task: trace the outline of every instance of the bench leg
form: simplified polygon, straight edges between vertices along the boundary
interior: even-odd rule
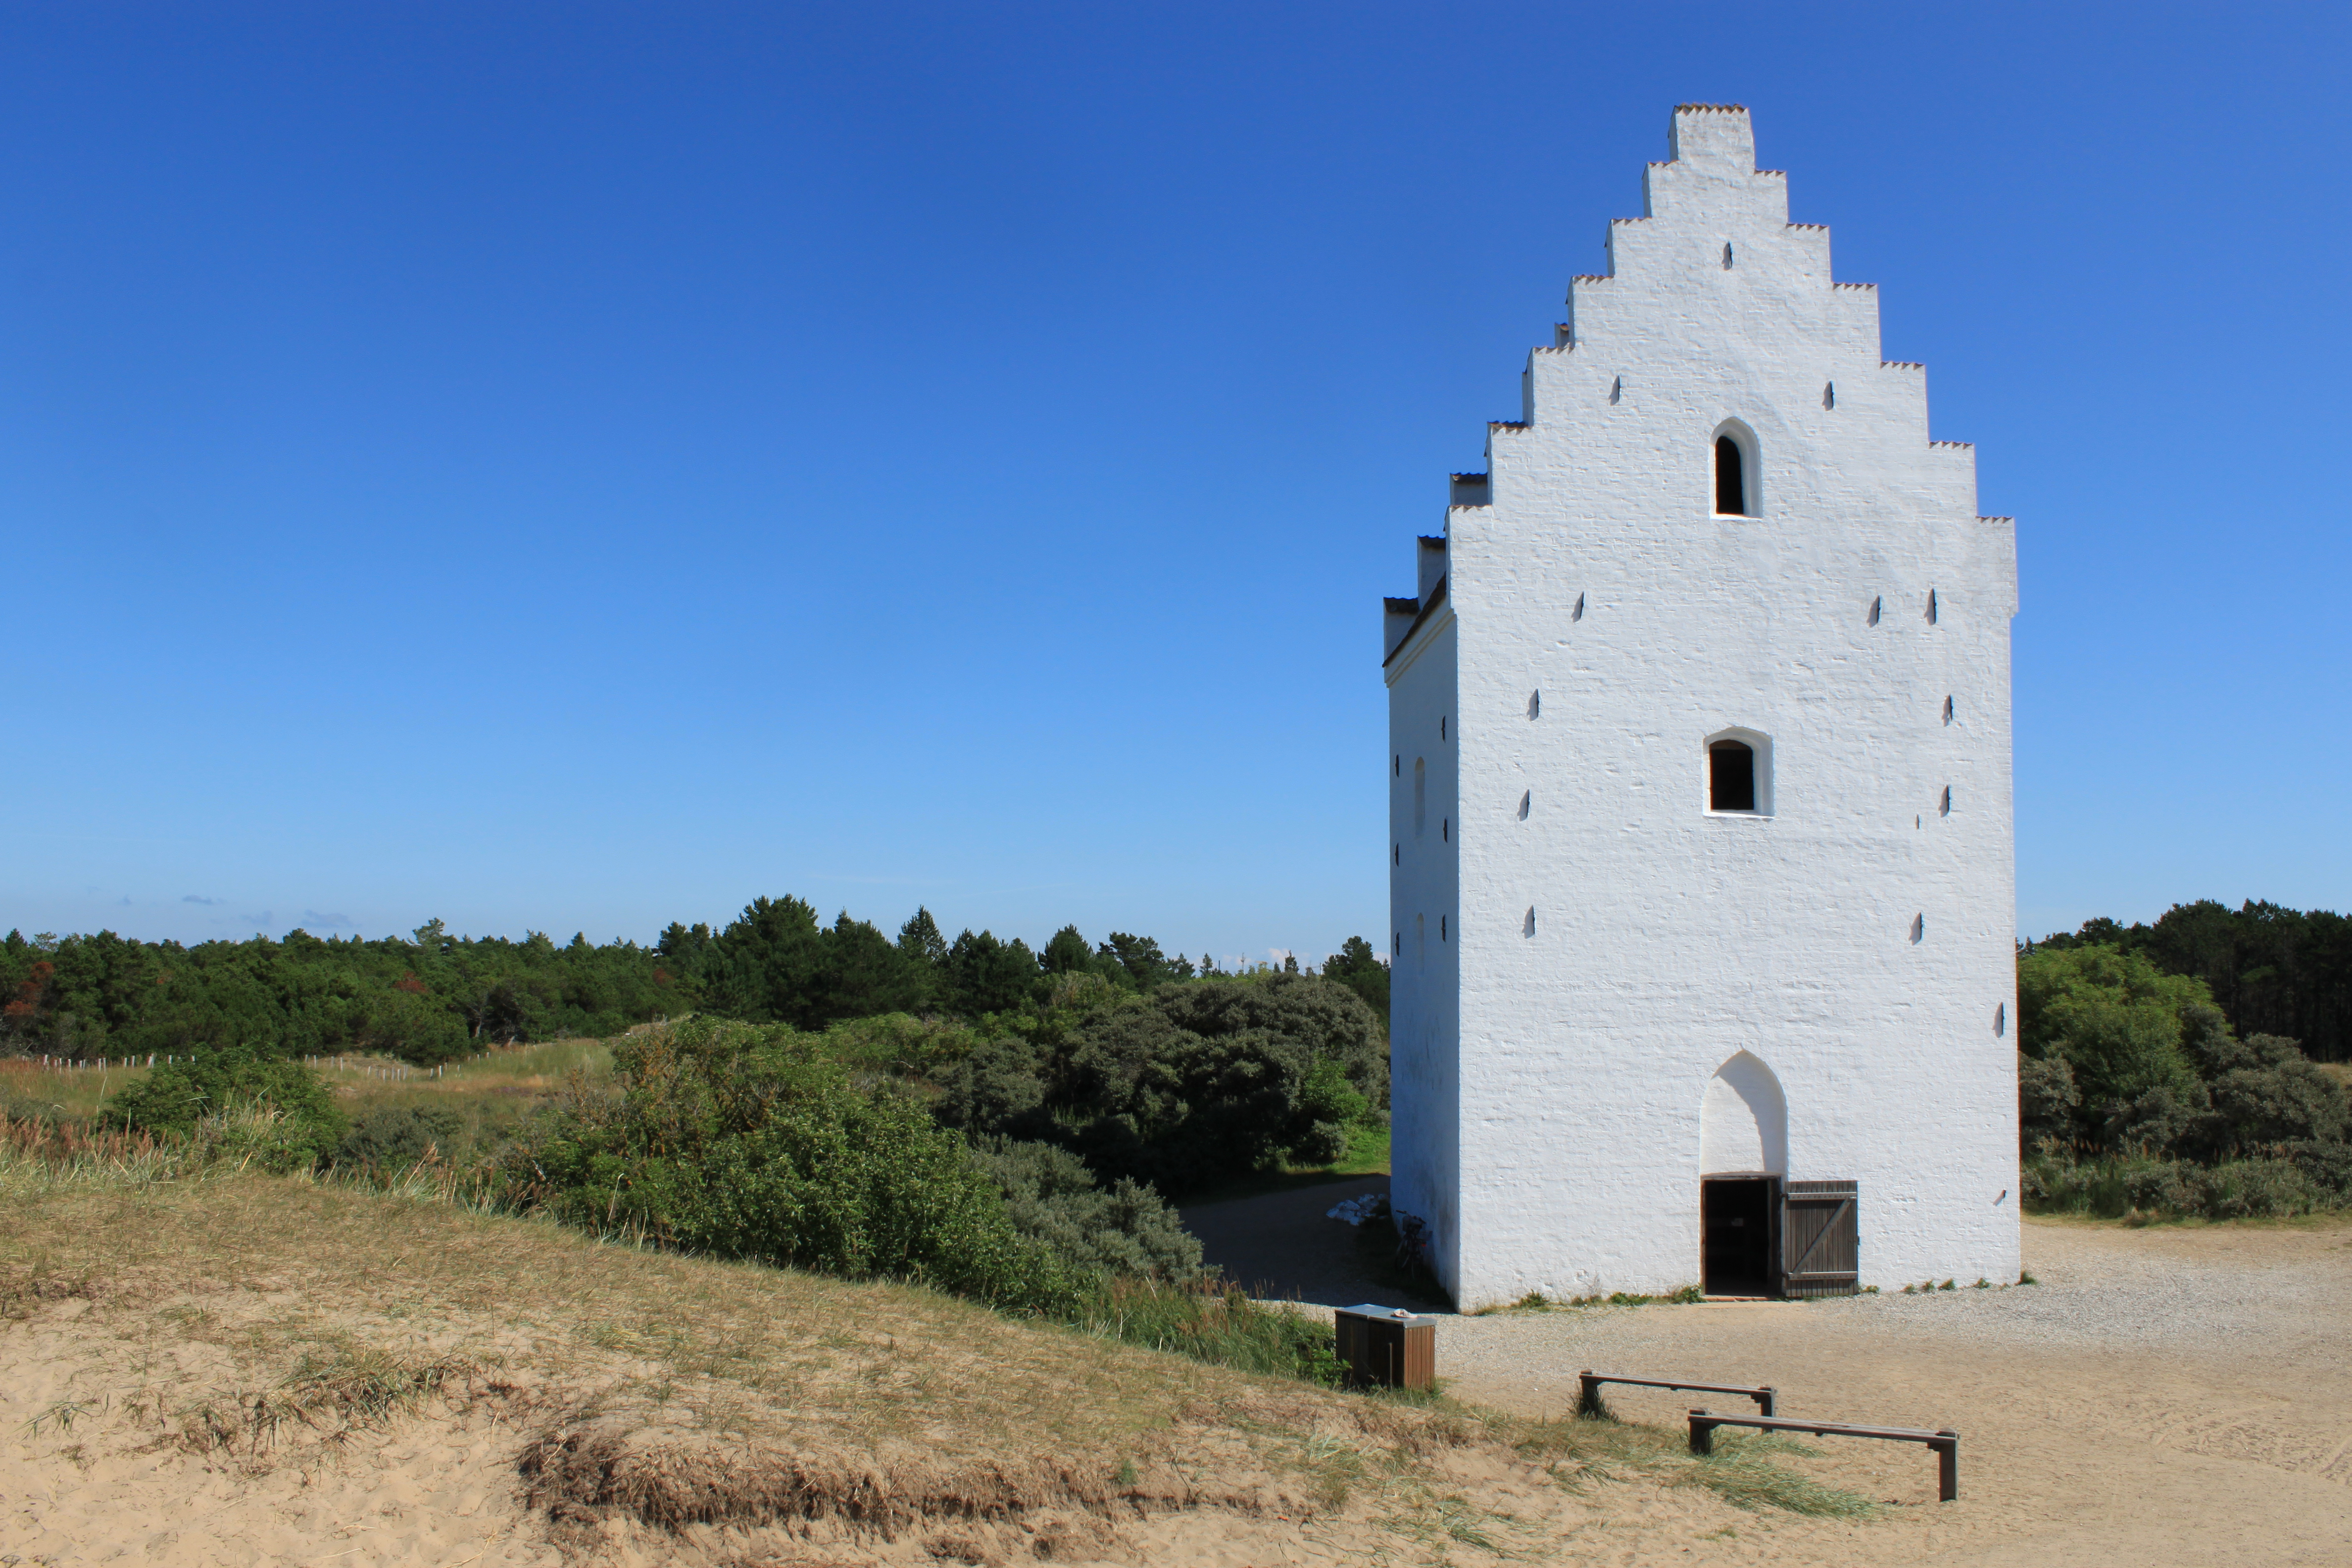
[[[1767,1418],[1774,1417],[1776,1414],[1775,1407],[1777,1390],[1769,1385],[1760,1389],[1756,1398],[1759,1407],[1759,1414]]]
[[[1712,1453],[1712,1434],[1717,1424],[1707,1418],[1707,1413],[1700,1409],[1689,1412],[1688,1429],[1688,1445],[1690,1453],[1704,1457]]]
[[[1939,1501],[1956,1500],[1958,1497],[1958,1434],[1948,1430],[1938,1434],[1938,1440],[1932,1445],[1937,1453],[1939,1474]]]
[[[1599,1417],[1606,1415],[1606,1408],[1601,1400],[1599,1390],[1602,1381],[1587,1372],[1580,1374],[1580,1392],[1577,1410],[1578,1415],[1587,1417]]]

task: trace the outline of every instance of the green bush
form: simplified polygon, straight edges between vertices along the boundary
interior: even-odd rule
[[[464,1128],[463,1119],[452,1110],[438,1107],[380,1107],[362,1114],[343,1134],[330,1155],[333,1165],[368,1167],[389,1171],[415,1165],[433,1152],[446,1159],[456,1153]]]
[[[268,1138],[273,1153],[262,1163],[280,1172],[312,1163],[335,1145],[345,1131],[346,1118],[320,1079],[304,1063],[264,1057],[245,1049],[201,1051],[183,1059],[158,1063],[146,1077],[108,1100],[101,1117],[110,1123],[162,1133],[186,1135],[205,1118],[257,1107],[273,1112]]]
[[[1107,1178],[1127,1177],[1177,1194],[1290,1160],[1320,1163],[1345,1152],[1356,1127],[1376,1120],[1388,1102],[1385,1036],[1376,1014],[1347,986],[1314,975],[1276,974],[1251,980],[1214,979],[1161,985],[1144,996],[1070,986],[1082,1010],[1051,1009],[1033,1016],[1025,1032],[984,1042],[944,1077],[940,1119],[973,1133],[1062,1144]]]
[[[793,1030],[700,1017],[615,1042],[619,1092],[600,1095],[577,1088],[563,1106],[525,1131],[499,1163],[508,1199],[593,1228],[635,1227],[669,1245],[847,1277],[916,1279],[997,1305],[1057,1312],[1071,1308],[1091,1282],[1043,1243],[1015,1229],[995,1180],[973,1163],[962,1138],[938,1126],[920,1104],[893,1089],[860,1089]]]
[[[971,1158],[997,1183],[1015,1229],[1043,1243],[1080,1271],[1188,1282],[1202,1275],[1202,1243],[1183,1228],[1180,1216],[1150,1187],[1121,1177],[1107,1191],[1077,1156],[1054,1144],[984,1138],[974,1141]]]
[[[395,987],[375,1000],[357,1035],[358,1045],[414,1064],[427,1066],[452,1061],[467,1055],[474,1046],[463,1019],[448,1006],[432,997]]]
[[[2025,1161],[2021,1194],[2035,1212],[2084,1214],[2112,1218],[2136,1215],[2154,1218],[2200,1217],[2213,1219],[2285,1217],[2311,1213],[2342,1200],[2294,1160],[2268,1158],[2227,1161],[2212,1165],[2141,1156],[2108,1156],[2077,1163],[2047,1152]]]

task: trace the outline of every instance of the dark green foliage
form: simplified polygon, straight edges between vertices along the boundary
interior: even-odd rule
[[[674,961],[701,995],[706,1009],[750,1022],[786,1024],[802,1030],[820,1029],[835,1020],[919,1009],[930,999],[935,981],[929,962],[902,944],[893,944],[874,927],[842,913],[830,928],[819,925],[814,907],[796,897],[775,900],[758,898],[721,932],[672,924],[655,951]]]
[[[1049,974],[1059,975],[1086,972],[1091,969],[1095,952],[1074,924],[1063,928],[1049,940],[1041,956],[1042,968]]]
[[[950,949],[941,968],[951,1006],[968,1018],[1017,1008],[1035,997],[1043,973],[1035,956],[1020,938],[1004,943],[984,931],[977,935],[966,929]]]
[[[260,1107],[281,1117],[280,1142],[314,1159],[333,1147],[345,1131],[346,1118],[317,1075],[302,1063],[236,1049],[205,1051],[159,1064],[143,1079],[109,1099],[100,1116],[109,1124],[167,1134],[187,1134],[205,1117]]]
[[[2352,1110],[2343,1087],[2306,1058],[2294,1040],[2268,1035],[2236,1036],[2197,977],[2164,973],[2144,954],[2098,943],[2075,942],[2032,949],[2019,959],[2021,1122],[2028,1150],[2025,1196],[2041,1207],[2102,1214],[2198,1215],[2219,1218],[2297,1214],[2352,1199]]]
[[[2040,1137],[2065,1137],[2071,1134],[2081,1097],[2070,1066],[2063,1056],[2033,1057],[2020,1053],[2019,1070],[2021,1128],[2029,1141]]]
[[[671,1028],[641,1032],[614,1045],[621,1091],[605,1097],[583,1093],[528,1131],[500,1162],[509,1199],[593,1228],[636,1227],[670,1245],[847,1277],[912,1279],[1002,1306],[1070,1310],[1090,1282],[1043,1244],[1015,1230],[995,1181],[973,1163],[963,1140],[936,1125],[921,1105],[900,1092],[862,1090],[793,1031],[698,1017]]]
[[[1076,1152],[1100,1174],[1150,1182],[1163,1192],[1182,1192],[1291,1159],[1320,1163],[1346,1150],[1351,1126],[1386,1106],[1386,1046],[1377,1016],[1348,988],[1313,976],[1283,974],[1245,981],[1215,979],[1160,986],[1145,996],[1100,995],[1074,1017],[1040,1015],[1027,1032],[984,1042],[945,1080],[940,1119],[979,1133],[1055,1142]]]
[[[2272,903],[2250,901],[2234,910],[2212,900],[2175,906],[2151,926],[2101,920],[2086,922],[2080,931],[2046,938],[2032,951],[2104,945],[2145,957],[2166,973],[2200,978],[2235,1029],[2243,1035],[2272,1034],[2297,1039],[2313,1060],[2337,1061],[2352,1058],[2352,919],[2328,910],[2299,911]]]
[[[2213,1219],[2286,1217],[2344,1203],[2344,1190],[2314,1179],[2298,1161],[2283,1158],[2260,1158],[2210,1164],[2133,1155],[2114,1155],[2076,1162],[2053,1152],[2029,1157],[2023,1171],[2024,1196],[2037,1212],[2082,1213],[2114,1218],[2134,1214],[2150,1217],[2200,1216]]]
[[[624,942],[593,948],[579,938],[561,949],[541,934],[519,942],[452,938],[436,920],[407,940],[319,939],[299,930],[283,938],[184,944],[135,942],[103,931],[92,936],[26,939],[16,931],[0,942],[0,994],[10,997],[0,1023],[0,1051],[80,1056],[177,1055],[222,1047],[289,1057],[356,1049],[382,1049],[427,1066],[497,1042],[604,1034],[691,1009],[693,997],[655,952]]]
[[[2183,1050],[2184,1022],[2211,1009],[2201,982],[2164,973],[2146,959],[2095,944],[2069,950],[2047,949],[2024,955],[2018,964],[2020,1047],[2028,1058],[2060,1057],[2067,1062],[2085,1106],[2100,1109],[2162,1089],[2182,1097],[2191,1092],[2198,1079]]]
[[[474,1044],[461,1017],[448,1006],[435,1000],[429,994],[396,987],[374,1001],[354,1043],[362,1047],[425,1066],[458,1059],[471,1051]]]
[[[1167,982],[1194,977],[1194,967],[1181,955],[1173,962],[1166,958],[1155,939],[1114,931],[1097,951],[1097,972],[1142,991]]]
[[[948,950],[947,944],[934,918],[925,907],[919,907],[917,912],[901,927],[898,945],[928,973],[935,972],[946,960]]]
[[[1339,952],[1328,958],[1321,971],[1324,976],[1349,987],[1386,1023],[1390,1013],[1390,970],[1366,939],[1353,935],[1345,941]]]
[[[416,1164],[431,1152],[446,1159],[458,1152],[457,1146],[463,1134],[464,1121],[453,1111],[440,1107],[388,1106],[368,1110],[352,1122],[331,1151],[331,1163],[339,1166],[397,1170]]]
[[[1086,1271],[1183,1282],[1198,1279],[1202,1272],[1202,1243],[1183,1228],[1178,1215],[1150,1188],[1122,1178],[1105,1190],[1077,1156],[1054,1144],[982,1138],[972,1145],[972,1159],[999,1184],[1014,1226]]]

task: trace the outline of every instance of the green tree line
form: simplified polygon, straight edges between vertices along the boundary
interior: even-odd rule
[[[427,1066],[497,1044],[616,1034],[635,1025],[697,1013],[814,1031],[845,1020],[902,1013],[977,1019],[1041,1005],[1056,984],[1085,975],[1128,993],[1217,974],[1213,963],[1168,956],[1156,940],[1118,931],[1093,944],[1069,925],[1034,951],[1024,942],[967,930],[949,942],[927,910],[919,910],[894,938],[845,912],[828,925],[804,900],[758,898],[726,926],[670,924],[656,943],[557,942],[535,931],[521,941],[452,935],[437,919],[404,939],[319,938],[307,932],[194,944],[142,942],[108,931],[62,937],[9,932],[0,948],[0,1052],[88,1058],[234,1047],[280,1057],[369,1049]],[[1385,1016],[1388,973],[1368,942],[1354,937],[1322,969]]]
[[[2283,1037],[2295,1040],[2311,1059],[2333,1062],[2352,1058],[2352,919],[2327,910],[2301,910],[2251,900],[2236,910],[2209,900],[2175,905],[2152,924],[2123,925],[2110,919],[2090,920],[2076,932],[2057,934],[2028,945],[2028,950],[2105,946],[2144,959],[2164,973],[2199,979],[2237,1034]]]

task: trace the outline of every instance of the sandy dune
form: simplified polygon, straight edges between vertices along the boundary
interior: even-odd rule
[[[1813,1303],[1514,1312],[1444,1322],[1440,1368],[1464,1400],[1532,1417],[1567,1410],[1580,1366],[1776,1384],[1790,1414],[1960,1429],[1962,1500],[1935,1503],[1929,1457],[1914,1448],[1828,1440],[1784,1465],[1883,1503],[1875,1518],[1850,1521],[1739,1509],[1670,1471],[1516,1453],[1491,1429],[1413,1426],[1411,1413],[1006,1326],[972,1308],[791,1276],[625,1254],[422,1205],[239,1189],[95,1215],[79,1267],[11,1266],[0,1330],[0,1563],[421,1564],[1139,1562],[1219,1564],[1527,1561],[1625,1563],[2272,1564],[2352,1563],[2352,1226],[2139,1229],[2034,1223],[2026,1238],[2036,1286]],[[901,1488],[927,1458],[964,1487],[996,1421],[1063,1433],[1066,1483],[1031,1468],[1018,1507],[925,1508],[879,1530],[837,1518],[664,1528],[598,1497],[596,1467],[653,1474],[682,1454],[686,1478],[785,1466],[825,1421],[837,1449],[852,1414],[871,1435],[875,1486]],[[380,1422],[262,1409],[295,1382],[257,1380],[298,1345],[362,1366],[373,1344],[411,1370],[461,1349],[463,1370]],[[522,1455],[569,1429],[614,1438],[560,1497],[525,1476]],[[1230,1213],[1220,1235],[1278,1258],[1284,1234],[1322,1226],[1326,1194],[1265,1204],[1260,1235]],[[94,1264],[156,1234],[141,1215],[188,1226],[189,1274]],[[1341,1242],[1310,1228],[1296,1253],[1337,1296],[1354,1298]],[[1690,1396],[1618,1393],[1620,1413],[1673,1429]],[[405,1224],[387,1258],[354,1273],[331,1249]],[[757,1339],[781,1383],[727,1369],[730,1348]],[[265,1229],[299,1195],[317,1240]],[[479,1283],[499,1256],[528,1266],[495,1290]],[[663,1321],[660,1302],[732,1327]],[[1053,1410],[1021,1404],[1060,1376]],[[972,1356],[994,1334],[1011,1361]]]

